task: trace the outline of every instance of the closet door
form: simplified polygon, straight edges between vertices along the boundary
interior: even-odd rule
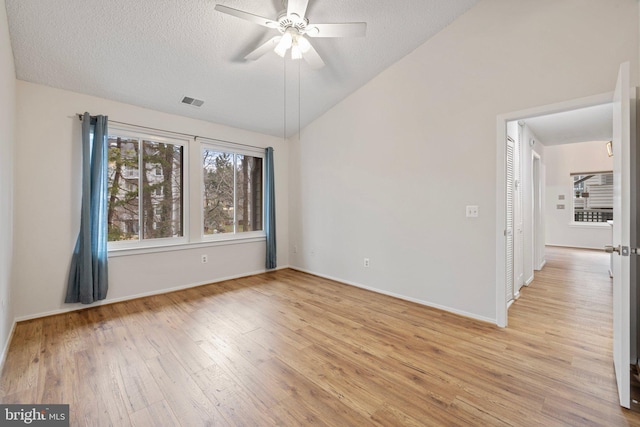
[[[509,304],[514,298],[514,163],[515,159],[514,156],[515,152],[514,141],[508,137],[506,151],[506,161],[507,165],[506,172],[506,236],[506,246],[505,250],[506,256],[506,299]]]

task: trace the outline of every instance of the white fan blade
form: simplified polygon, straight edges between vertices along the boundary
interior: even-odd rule
[[[255,23],[259,25],[271,28],[276,28],[280,25],[276,21],[246,12],[228,7],[220,4],[215,4],[215,10],[230,15]]]
[[[288,0],[287,9],[287,15],[295,14],[301,18],[304,18],[305,16],[308,4],[308,0]]]
[[[303,57],[308,64],[313,68],[316,69],[324,67],[325,63],[315,49],[311,46],[307,51],[303,53]]]
[[[343,23],[321,24],[314,24],[307,28],[305,34],[311,37],[358,37],[365,36],[366,32],[366,22],[359,22],[357,23]]]
[[[270,51],[272,51],[279,42],[282,37],[280,36],[275,36],[266,42],[250,53],[244,58],[247,60],[256,60],[264,55]]]

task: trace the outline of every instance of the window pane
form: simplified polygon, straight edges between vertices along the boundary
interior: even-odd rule
[[[607,173],[599,173],[580,175],[573,175],[574,185],[574,222],[605,222],[613,219],[613,174],[609,172]]]
[[[183,236],[183,210],[182,183],[183,147],[178,145],[148,141],[143,141],[143,168],[144,172],[142,176],[142,223],[144,239],[179,237]]]
[[[257,157],[242,155],[236,155],[236,201],[237,205],[236,220],[236,232],[258,231],[262,229],[262,159]]]
[[[203,168],[204,190],[203,199],[204,234],[208,235],[220,233],[234,233],[234,169],[233,154],[206,149],[203,149]]]
[[[109,151],[108,184],[109,195],[107,220],[108,224],[108,241],[131,240],[139,240],[139,220],[138,211],[139,207],[138,190],[139,173],[138,168],[138,140],[109,136]]]

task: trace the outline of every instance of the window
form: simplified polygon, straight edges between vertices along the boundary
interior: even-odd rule
[[[239,153],[206,145],[202,149],[203,181],[203,232],[204,236],[225,235],[263,231],[263,160],[262,156]]]
[[[184,143],[150,135],[138,136],[131,132],[112,130],[109,140],[108,188],[109,192],[107,220],[109,242],[149,243],[161,239],[172,239],[184,237]]]
[[[211,140],[207,142],[185,139],[171,133],[120,124],[111,127],[108,139],[109,151],[107,217],[109,249],[124,256],[131,250],[157,251],[169,246],[239,239],[264,239],[263,210],[263,167],[264,151],[259,148],[239,148],[237,144]],[[194,184],[202,189],[200,195],[188,189]],[[202,167],[188,168],[189,158],[194,165],[202,160]],[[189,152],[189,146],[198,144],[198,152]]]
[[[613,220],[613,172],[586,173],[579,173],[571,174],[573,180],[574,222],[589,223],[605,222],[608,220]]]

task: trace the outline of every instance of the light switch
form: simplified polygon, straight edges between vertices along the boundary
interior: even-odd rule
[[[469,205],[467,206],[466,207],[466,217],[470,218],[479,216],[479,209],[477,205]]]

